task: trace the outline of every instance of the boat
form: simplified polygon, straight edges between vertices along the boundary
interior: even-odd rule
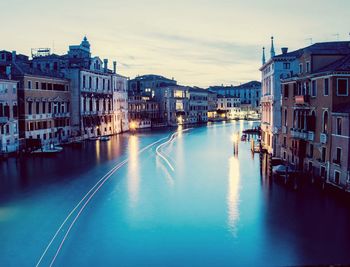
[[[54,155],[59,153],[63,151],[63,148],[59,146],[54,146],[52,145],[48,147],[43,147],[38,149],[31,152],[31,154],[36,155]]]
[[[93,141],[100,140],[100,137],[96,136],[98,137],[90,137],[89,140]]]
[[[100,141],[109,141],[110,139],[110,137],[108,136],[102,136],[100,139]]]

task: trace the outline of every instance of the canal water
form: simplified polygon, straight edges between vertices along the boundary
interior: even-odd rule
[[[219,123],[187,130],[179,129],[114,136],[110,142],[89,141],[81,148],[66,148],[62,153],[51,158],[10,159],[0,164],[0,266],[124,266],[274,266],[341,263],[350,263],[350,206],[345,200],[314,187],[302,187],[296,191],[272,181],[267,177],[261,176],[259,155],[250,153],[250,142],[239,142],[242,129],[256,127],[257,123],[238,121],[231,123]]]

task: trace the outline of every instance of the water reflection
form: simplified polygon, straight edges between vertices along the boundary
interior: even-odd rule
[[[128,173],[128,177],[127,181],[128,187],[129,202],[131,206],[131,207],[135,207],[138,201],[139,190],[140,182],[139,159],[139,152],[138,154],[139,146],[139,140],[138,136],[134,135],[132,135],[129,139],[129,154]]]
[[[236,156],[232,156],[229,160],[229,166],[228,193],[227,197],[228,213],[228,225],[230,232],[234,235],[236,235],[236,229],[237,221],[239,218],[239,197],[240,175],[240,170],[239,161],[237,157]]]
[[[97,163],[101,162],[100,161],[100,153],[101,155],[100,146],[100,141],[96,141],[95,144],[96,158]]]
[[[168,168],[164,165],[164,161],[158,157],[156,157],[156,164],[157,168],[161,170],[164,174],[167,182],[170,186],[173,186],[174,184],[174,180],[173,176],[169,173]]]

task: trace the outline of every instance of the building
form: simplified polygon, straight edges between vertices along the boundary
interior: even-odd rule
[[[288,78],[282,79],[282,116],[281,120],[282,126],[279,143],[281,144],[281,157],[298,170],[307,171],[314,177],[321,177],[323,181],[347,189],[349,185],[349,158],[348,154],[349,144],[349,127],[348,112],[350,104],[349,87],[350,81],[349,77],[350,71],[350,42],[331,42],[327,43],[317,43],[298,51],[298,72]]]
[[[71,105],[70,82],[57,72],[44,72],[38,69],[32,68],[31,62],[27,56],[22,55],[18,55],[14,52],[1,51],[0,58],[5,59],[1,62],[1,73],[6,68],[5,72],[18,82],[18,88],[17,92],[18,102],[18,120],[19,138],[24,141],[19,143],[24,144],[29,148],[34,144],[34,146],[45,146],[65,142],[71,134],[71,117],[70,113]]]
[[[239,116],[243,118],[260,118],[260,110],[261,88],[261,83],[257,81],[252,81],[236,86],[213,86],[209,87],[209,90],[215,92],[219,95],[224,96],[228,98],[232,98],[239,99],[240,105]]]
[[[189,123],[207,123],[208,121],[208,90],[195,87],[196,88],[190,87],[189,90],[189,100],[190,98],[189,105],[189,114],[188,119],[187,117]]]
[[[208,91],[208,120],[215,120],[217,117],[217,100],[218,96],[216,92],[209,90]]]
[[[18,123],[18,116],[17,93],[17,82],[10,79],[12,77],[5,76],[0,74],[0,153],[10,153],[18,151],[19,140]]]
[[[135,128],[148,128],[153,127],[151,126],[160,122],[160,115],[159,104],[157,101],[148,99],[148,97],[143,97],[139,95],[134,96],[130,96],[128,102],[129,120],[130,124],[134,125]]]
[[[116,74],[112,76],[113,92],[113,101],[114,123],[114,132],[117,133],[121,133],[129,130],[128,107],[128,97],[127,86],[128,82],[127,78],[121,75],[117,74]]]
[[[271,57],[266,63],[265,58],[265,48],[263,48],[262,66],[260,69],[262,77],[261,84],[262,82],[261,97],[261,131],[262,129],[261,141],[263,149],[269,154],[275,156],[279,156],[280,149],[278,140],[278,136],[281,131],[281,78],[289,77],[297,73],[298,65],[297,57],[299,56],[300,51],[296,51],[289,53],[287,48],[282,48],[282,54],[276,56],[273,41],[273,37],[271,37]]]
[[[72,109],[71,113],[72,121],[73,136],[81,136],[84,138],[94,138],[100,136],[115,134],[128,129],[125,98],[124,87],[119,92],[117,88],[112,88],[112,83],[115,87],[119,83],[125,86],[125,77],[118,76],[116,72],[116,61],[113,62],[113,70],[108,69],[108,59],[101,60],[98,56],[91,57],[90,44],[85,36],[80,45],[70,45],[67,54],[62,56],[37,53],[33,54],[33,66],[44,71],[58,72],[71,81],[72,104]],[[114,107],[114,103],[124,103],[118,107]],[[116,82],[122,79],[121,83]],[[116,108],[121,112],[117,113]],[[116,99],[121,96],[120,100]]]
[[[142,96],[147,96],[151,98],[155,96],[151,93],[158,88],[176,85],[177,83],[178,82],[173,79],[169,79],[165,77],[159,75],[149,74],[150,75],[146,75],[138,76],[135,78],[128,81],[128,90],[129,96],[136,96],[134,95]]]
[[[240,104],[240,99],[241,98],[230,95],[218,95],[217,98],[217,112],[219,117],[223,119],[239,119],[241,114],[240,111],[241,102]]]

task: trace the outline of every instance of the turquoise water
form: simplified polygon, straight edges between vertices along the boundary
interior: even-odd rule
[[[239,142],[237,156],[233,152],[233,141],[236,133],[258,124],[242,122],[223,123],[181,131],[170,141],[159,148],[157,153],[157,147],[167,141],[174,131],[145,132],[133,135],[127,134],[114,137],[110,142],[89,142],[81,149],[68,148],[55,158],[33,158],[18,160],[10,160],[0,165],[1,180],[0,221],[0,266],[7,266],[62,266],[258,266],[274,266],[331,263],[350,263],[350,211],[349,206],[343,200],[309,187],[301,188],[297,192],[261,177],[259,156],[250,153],[250,142]],[[67,217],[80,200],[80,205]],[[49,244],[58,229],[57,236]],[[84,198],[92,187],[92,191]],[[95,184],[102,178],[101,183]]]

